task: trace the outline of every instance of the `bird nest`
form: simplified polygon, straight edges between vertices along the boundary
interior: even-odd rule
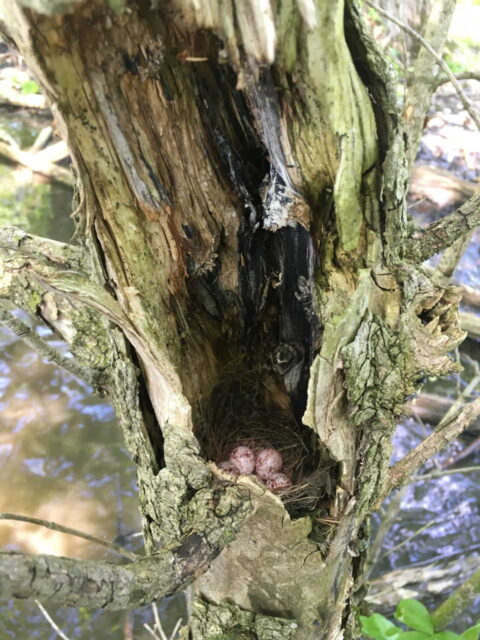
[[[281,408],[272,400],[271,389],[262,379],[249,372],[241,372],[235,371],[224,375],[219,383],[212,390],[204,416],[204,430],[201,439],[203,451],[206,458],[218,464],[228,460],[235,447],[244,446],[249,447],[256,456],[261,449],[275,449],[281,453],[283,460],[282,473],[287,475],[293,484],[276,492],[292,510],[310,510],[318,504],[319,498],[326,494],[325,483],[328,469],[319,470],[320,462],[320,453],[314,449],[314,444],[317,440],[312,431],[298,422],[291,411]]]

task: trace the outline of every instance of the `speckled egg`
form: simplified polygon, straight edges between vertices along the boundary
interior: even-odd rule
[[[218,468],[227,473],[231,475],[238,476],[240,472],[239,471],[235,464],[231,461],[227,460],[217,463]]]
[[[241,475],[247,475],[252,474],[255,468],[255,457],[253,451],[249,447],[245,446],[238,446],[231,452],[229,460],[231,462],[235,465]]]
[[[276,472],[268,476],[265,480],[265,484],[267,488],[274,492],[283,489],[290,487],[292,483],[289,477],[282,473]]]
[[[283,465],[283,460],[279,451],[270,447],[269,449],[264,449],[258,452],[255,463],[255,473],[262,479],[264,479],[272,474],[281,470]]]

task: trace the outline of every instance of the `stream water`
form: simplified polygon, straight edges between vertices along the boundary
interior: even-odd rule
[[[57,522],[111,540],[117,539],[131,549],[141,551],[141,537],[128,537],[140,529],[134,466],[123,446],[122,435],[116,423],[112,408],[102,399],[93,395],[90,388],[72,375],[51,365],[7,330],[0,327],[0,511],[27,515]],[[14,225],[60,241],[69,241],[73,233],[73,225],[69,215],[71,211],[71,191],[61,185],[40,179],[27,170],[9,165],[0,165],[0,225]],[[140,639],[151,637],[143,627],[143,622],[152,623],[152,607],[128,613],[89,612],[83,609],[48,607],[49,612],[62,630],[71,640]],[[117,561],[117,555],[84,540],[30,524],[0,520],[0,548],[32,553],[40,553]],[[25,638],[52,639],[57,636],[35,604],[17,601],[0,605],[0,640]],[[0,128],[6,129],[23,147],[29,147],[38,131],[50,121],[19,112],[0,115]],[[172,629],[183,610],[182,597],[164,600],[159,607],[166,633]],[[36,327],[37,331],[53,345],[61,349],[63,345],[44,327]],[[16,312],[23,320],[30,322],[26,316]]]
[[[0,328],[0,487],[0,510],[53,520],[111,540],[117,537],[133,549],[139,549],[141,538],[128,538],[129,534],[139,530],[134,467],[126,452],[110,406],[91,393],[91,389],[73,376],[50,365],[9,332]],[[385,541],[383,554],[376,568],[376,574],[451,553],[468,553],[480,540],[480,519],[478,497],[479,473],[467,475],[455,474],[411,486],[402,506],[402,510]],[[12,224],[61,241],[68,241],[74,230],[70,219],[71,195],[69,189],[39,179],[26,170],[8,165],[0,165],[0,225]],[[89,612],[83,609],[49,607],[49,612],[70,640],[142,640],[149,637],[142,624],[153,621],[151,607],[128,613]],[[114,555],[91,543],[29,524],[1,521],[0,526],[0,548],[33,553],[49,553],[80,558],[116,559]],[[57,636],[34,604],[17,601],[0,605],[0,638],[25,638],[52,639]],[[24,148],[32,143],[37,132],[50,121],[18,112],[0,115],[0,128],[6,129]],[[394,447],[397,459],[414,446],[429,432],[429,426],[410,418],[398,427]],[[480,287],[480,276],[478,272],[479,242],[471,245],[456,275],[473,286]],[[466,358],[465,374],[444,381],[429,383],[429,391],[455,398],[472,374]],[[162,601],[159,608],[167,633],[184,613],[182,596]],[[479,602],[456,623],[460,631],[480,617]],[[396,546],[428,523],[429,527],[396,550]],[[440,458],[445,459],[463,445],[455,443]],[[36,329],[56,345],[55,338],[44,328]],[[462,351],[475,350],[475,344],[467,344]]]

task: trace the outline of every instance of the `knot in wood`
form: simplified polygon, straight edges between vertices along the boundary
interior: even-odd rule
[[[293,344],[285,343],[280,343],[273,353],[273,368],[279,373],[283,375],[289,371],[302,359],[302,355],[298,349]]]

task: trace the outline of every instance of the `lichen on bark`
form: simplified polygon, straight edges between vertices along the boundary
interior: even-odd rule
[[[193,633],[209,640],[290,640],[294,638],[298,626],[295,621],[244,611],[230,604],[213,605],[197,598],[192,605],[191,624]]]

